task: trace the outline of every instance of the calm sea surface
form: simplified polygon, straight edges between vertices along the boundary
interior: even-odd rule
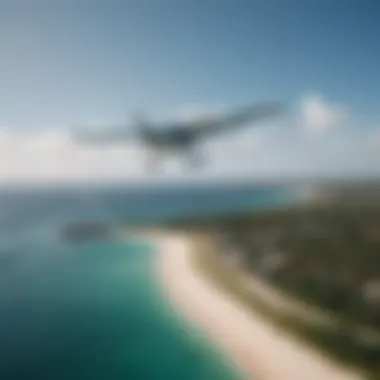
[[[58,239],[59,229],[74,221],[99,220],[111,221],[120,220],[157,221],[172,217],[192,216],[227,212],[233,210],[258,210],[276,206],[294,200],[291,189],[257,188],[246,188],[140,189],[115,188],[99,190],[77,189],[0,190],[0,380],[46,379],[103,379],[107,380],[126,379],[174,379],[221,380],[238,378],[221,354],[202,338],[202,334],[176,316],[166,300],[161,296],[159,284],[153,273],[155,255],[154,248],[143,242],[111,240],[93,243],[67,244]]]

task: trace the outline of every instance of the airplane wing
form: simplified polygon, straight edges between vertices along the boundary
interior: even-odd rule
[[[278,103],[265,103],[263,104],[258,104],[240,109],[230,114],[200,126],[198,130],[200,134],[205,135],[213,134],[229,130],[233,130],[238,127],[249,126],[249,123],[258,120],[278,115],[282,110],[282,106]]]

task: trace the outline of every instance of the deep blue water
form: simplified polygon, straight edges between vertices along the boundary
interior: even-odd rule
[[[237,377],[216,350],[174,313],[160,292],[159,284],[152,272],[154,268],[154,248],[143,242],[107,241],[77,244],[63,244],[58,238],[59,228],[73,221],[92,220],[123,220],[156,221],[171,217],[190,216],[238,210],[260,209],[284,203],[292,199],[290,190],[266,188],[236,188],[230,189],[203,188],[193,189],[165,189],[155,190],[112,188],[100,190],[73,189],[69,190],[45,189],[0,191],[0,380],[47,379],[200,379],[233,379]]]

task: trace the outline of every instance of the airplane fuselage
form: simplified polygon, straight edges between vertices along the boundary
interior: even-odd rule
[[[266,103],[255,105],[242,108],[222,116],[199,119],[195,121],[177,122],[160,125],[151,124],[146,122],[140,117],[134,125],[137,137],[151,152],[151,160],[152,166],[156,166],[158,157],[163,153],[184,153],[194,165],[198,167],[203,161],[202,152],[199,151],[197,143],[219,133],[235,130],[255,120],[278,114],[281,109],[278,103]],[[105,143],[125,141],[126,136],[122,130],[111,133],[101,133],[92,137],[90,135],[84,136],[84,140],[94,143]]]
[[[143,139],[146,144],[153,147],[167,149],[171,148],[184,149],[191,146],[197,139],[198,135],[194,129],[188,128],[181,128],[174,126],[163,130],[145,130],[143,134]]]

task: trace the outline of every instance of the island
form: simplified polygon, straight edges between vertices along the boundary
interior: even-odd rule
[[[261,318],[277,329],[279,335],[286,334],[289,343],[300,342],[301,346],[293,351],[309,352],[298,362],[300,374],[315,371],[308,378],[319,375],[326,379],[380,379],[380,187],[376,189],[344,187],[334,187],[318,188],[318,197],[312,201],[275,210],[207,218],[200,220],[191,219],[166,223],[170,231],[186,238],[192,248],[192,254],[180,262],[180,252],[186,248],[178,242],[177,250],[166,263],[167,276],[173,276],[169,286],[174,287],[174,271],[179,270],[185,278],[185,265],[192,266],[193,273],[187,284],[189,288],[181,295],[178,289],[172,289],[172,293],[184,310],[198,323],[218,335],[215,339],[223,343],[227,350],[245,368],[253,369],[244,356],[251,351],[251,359],[266,357],[258,351],[265,351],[264,334],[262,346],[257,343],[256,350],[247,348],[246,354],[230,349],[234,345],[223,340],[219,334],[229,335],[225,330],[231,327],[221,307],[218,315],[214,316],[210,306],[202,305],[204,316],[194,316],[189,299],[185,302],[181,297],[191,293],[191,286],[197,287],[199,300],[194,294],[193,307],[201,304],[200,299],[210,292],[206,284],[220,290],[253,320]],[[295,372],[298,368],[296,363],[285,365],[282,373],[269,375],[276,365],[270,351],[277,352],[274,346],[267,352],[269,364],[257,364],[257,369],[264,366],[265,370],[256,370],[265,378],[284,379],[286,368],[293,366]],[[244,335],[237,332],[241,327],[236,326],[236,336],[240,336],[242,348],[249,344]],[[220,323],[220,331],[215,333],[216,327],[202,319],[207,319],[206,308],[215,326]],[[290,363],[296,357],[281,351]],[[203,285],[195,285],[195,277],[204,279]],[[311,364],[311,358],[324,357],[317,363]],[[255,378],[254,370],[244,372]],[[230,310],[231,318],[238,318],[237,314]],[[177,277],[177,284],[184,282],[182,278]],[[239,344],[231,334],[230,340]],[[324,372],[319,372],[318,368],[324,368]]]

